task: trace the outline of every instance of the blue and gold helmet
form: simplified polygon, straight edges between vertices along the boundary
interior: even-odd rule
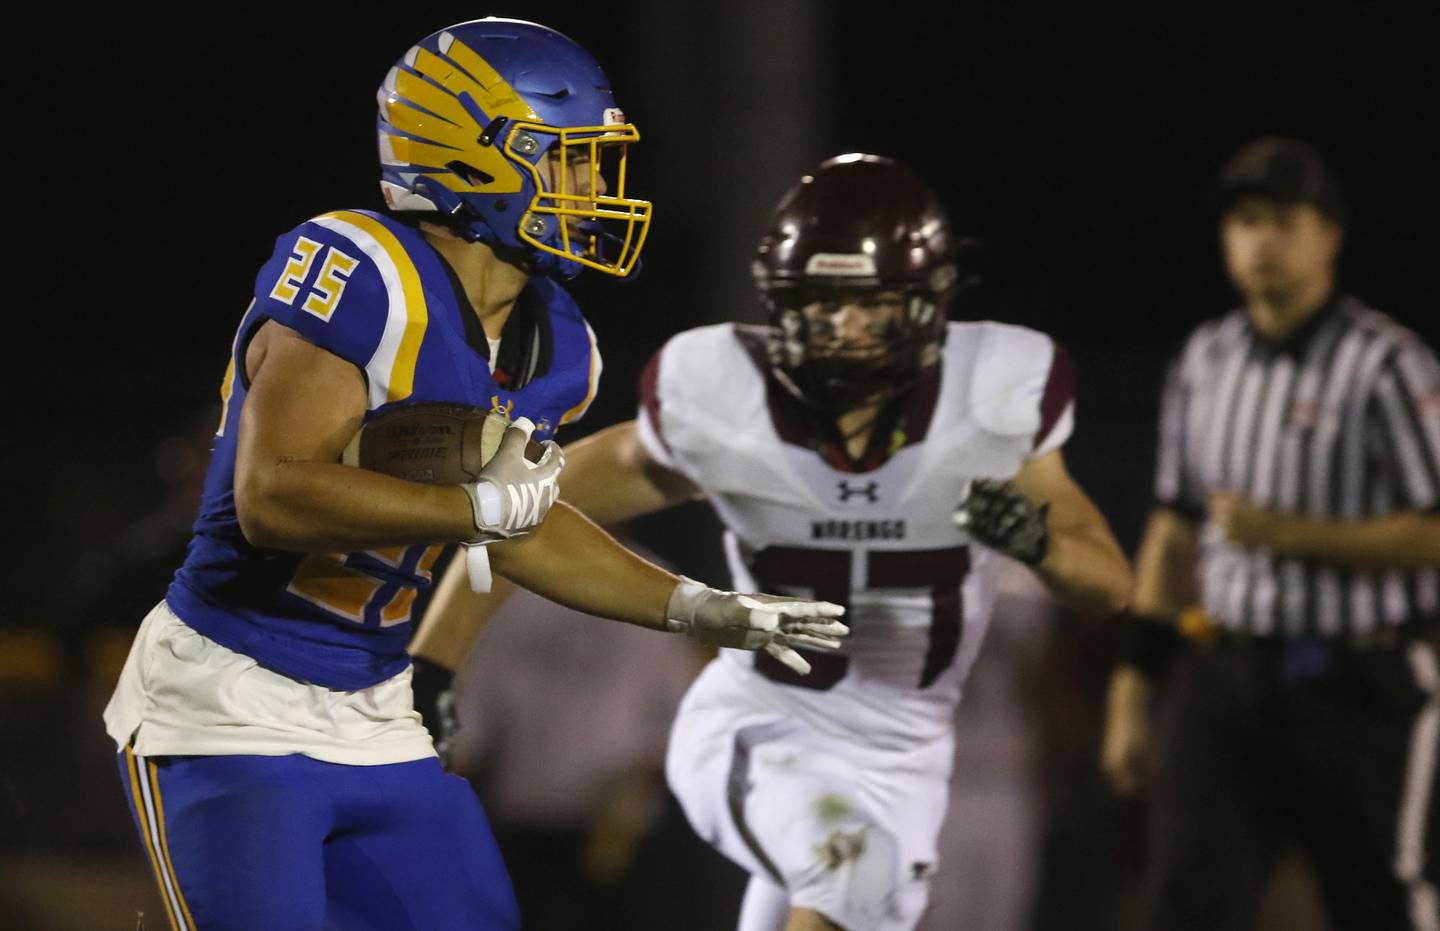
[[[627,196],[627,149],[640,135],[615,104],[609,82],[595,60],[574,41],[544,26],[516,20],[487,18],[450,26],[421,40],[389,71],[379,91],[378,138],[384,196],[393,210],[437,211],[469,238],[526,253],[531,272],[569,278],[585,267],[623,277],[633,272],[648,231],[652,205]]]

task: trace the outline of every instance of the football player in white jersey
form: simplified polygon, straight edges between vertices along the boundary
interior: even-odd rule
[[[753,275],[770,311],[770,326],[710,325],[678,334],[654,357],[642,378],[640,416],[568,447],[567,500],[604,525],[703,495],[726,524],[725,547],[736,585],[821,598],[849,606],[850,641],[834,655],[805,651],[814,670],[804,678],[765,656],[724,649],[693,684],[673,724],[667,776],[696,832],[753,875],[740,912],[739,931],[911,929],[924,912],[947,797],[955,706],[990,619],[983,565],[995,550],[1028,564],[1058,600],[1098,614],[1120,610],[1130,598],[1130,568],[1102,516],[1066,471],[1060,448],[1073,430],[1073,379],[1066,355],[1047,337],[1030,329],[988,322],[948,323],[945,312],[956,285],[955,242],[933,192],[889,158],[854,154],[831,159],[803,178],[782,200],[758,249]],[[487,609],[453,579],[443,586],[412,650],[427,664],[455,667]]]

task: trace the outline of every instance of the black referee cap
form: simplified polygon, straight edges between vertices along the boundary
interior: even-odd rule
[[[1297,140],[1274,135],[1255,140],[1241,148],[1223,167],[1217,180],[1215,195],[1218,210],[1222,213],[1244,196],[1256,195],[1282,203],[1311,204],[1332,221],[1343,224],[1346,218],[1346,209],[1338,181],[1326,162],[1312,146]]]

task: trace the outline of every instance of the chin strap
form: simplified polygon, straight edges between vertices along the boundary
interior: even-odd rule
[[[582,230],[595,236],[597,240],[597,252],[603,260],[610,261],[601,245],[606,244],[612,247],[615,255],[619,255],[623,251],[624,241],[621,237],[605,229],[599,221],[585,221],[580,224]],[[616,280],[624,282],[634,281],[639,276],[643,268],[643,256],[637,256],[634,265],[628,274]]]

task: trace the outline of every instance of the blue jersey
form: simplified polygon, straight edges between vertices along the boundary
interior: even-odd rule
[[[247,393],[244,358],[250,338],[266,320],[273,320],[362,369],[368,389],[367,420],[394,406],[418,402],[455,402],[530,418],[536,425],[536,439],[548,439],[558,426],[581,417],[594,395],[601,366],[593,335],[576,304],[558,284],[546,278],[531,279],[519,302],[535,320],[530,379],[517,386],[491,368],[466,331],[476,329],[473,311],[443,259],[415,229],[391,217],[360,211],[339,211],[312,219],[278,239],[275,252],[256,277],[255,297],[238,330],[222,389],[223,409],[188,556],[166,595],[178,617],[207,637],[286,675],[336,689],[365,689],[405,669],[412,610],[418,591],[428,586],[443,544],[344,554],[304,554],[253,547],[241,533],[235,508],[234,485],[237,426]]]

